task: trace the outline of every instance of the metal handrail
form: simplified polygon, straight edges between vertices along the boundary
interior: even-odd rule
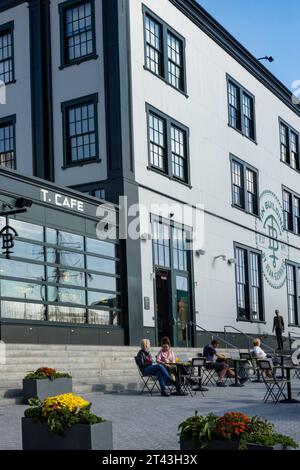
[[[235,349],[240,349],[235,345],[233,344],[221,337],[197,324],[194,322],[190,321],[189,324],[190,326],[194,326],[193,325],[202,331],[207,333],[211,335],[212,340],[215,338],[229,346]]]
[[[224,337],[226,337],[226,329],[230,328],[236,331],[244,336],[248,339],[248,349],[250,352],[250,343],[253,339],[252,337],[235,327],[231,325],[226,325],[228,326],[224,326]],[[265,347],[264,348],[274,353],[274,348],[273,348],[262,341],[261,340],[261,345]]]
[[[300,333],[288,332],[288,336],[289,340],[290,349],[292,349],[292,338],[298,339],[299,338],[300,340]]]

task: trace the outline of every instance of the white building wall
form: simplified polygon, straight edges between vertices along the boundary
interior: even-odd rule
[[[282,184],[299,193],[300,174],[280,161],[279,127],[278,120],[279,116],[296,129],[300,128],[300,118],[218,45],[167,0],[136,0],[130,3],[133,106],[133,119],[136,179],[143,186],[140,190],[140,202],[148,205],[153,200],[160,202],[165,198],[152,192],[157,191],[166,195],[166,199],[171,204],[173,198],[189,204],[203,203],[206,211],[214,214],[205,216],[205,240],[203,248],[207,251],[204,256],[194,258],[195,308],[198,323],[208,329],[222,331],[224,325],[234,325],[245,332],[254,333],[271,333],[274,309],[279,307],[287,320],[287,296],[286,283],[279,289],[274,289],[264,280],[264,300],[266,324],[236,322],[235,265],[229,266],[219,259],[213,264],[213,257],[224,253],[229,258],[234,258],[233,242],[238,242],[256,249],[255,232],[256,218],[232,207],[230,152],[259,170],[259,192],[269,189],[282,201]],[[147,124],[145,102],[150,104],[188,127],[190,131],[190,157],[191,189],[154,172],[148,170]],[[163,80],[144,69],[144,41],[142,3],[147,6],[186,39],[186,57],[187,97],[166,84]],[[228,126],[228,111],[226,74],[230,75],[255,96],[256,128],[257,145]],[[152,241],[142,242],[143,295],[151,298],[151,311],[144,311],[144,325],[154,326],[154,281],[150,274],[152,270]],[[300,263],[300,250],[290,248],[290,259]],[[299,237],[289,234],[290,244],[300,248]],[[231,221],[245,227],[234,225]],[[220,216],[230,221],[223,221]]]
[[[13,34],[14,40],[14,53],[15,83],[6,85],[6,104],[0,104],[0,118],[12,115],[16,115],[16,126],[15,130],[16,136],[16,168],[18,172],[27,175],[32,175],[33,170],[32,153],[31,111],[31,92],[30,69],[30,54],[29,31],[29,14],[27,2],[0,13],[0,26],[14,20],[14,30]]]
[[[61,64],[60,43],[60,27],[59,8],[60,0],[51,0],[51,36],[52,58],[52,81],[53,103],[53,124],[54,146],[55,178],[55,182],[62,185],[74,185],[103,180],[107,178],[106,142],[105,123],[104,69],[103,60],[103,41],[102,18],[102,0],[95,0],[95,19],[96,41],[96,52],[99,58],[85,61],[77,65],[73,65],[60,69]],[[89,95],[98,93],[98,122],[99,156],[101,162],[95,163],[63,169],[64,164],[63,151],[63,131],[61,105],[64,102]]]

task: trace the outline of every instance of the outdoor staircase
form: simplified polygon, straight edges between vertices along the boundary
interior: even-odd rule
[[[139,390],[140,380],[134,357],[138,351],[138,347],[118,346],[58,345],[34,344],[6,344],[6,364],[0,364],[0,405],[22,403],[22,380],[27,373],[43,366],[51,367],[60,372],[68,372],[73,376],[73,393],[82,394],[96,391],[96,392],[132,390]],[[200,350],[191,348],[174,348],[175,355],[190,357],[197,356]],[[153,356],[159,348],[152,348]]]

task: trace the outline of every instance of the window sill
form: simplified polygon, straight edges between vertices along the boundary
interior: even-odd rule
[[[265,324],[268,323],[264,320],[251,320],[239,318],[236,318],[237,323],[238,322],[253,323]]]
[[[79,65],[84,62],[86,62],[90,60],[97,60],[99,56],[97,56],[99,55],[94,53],[87,56],[77,59],[73,61],[64,63],[59,66],[59,70],[64,70],[62,69],[70,67],[74,65]]]
[[[74,162],[66,164],[61,167],[64,170],[73,167],[81,167],[88,164],[95,163],[99,163],[103,160],[102,159],[89,159],[78,162]]]
[[[6,86],[13,84],[14,84],[18,81],[15,79],[14,79],[10,81],[3,84]]]
[[[240,207],[236,205],[235,206],[232,202],[231,207],[240,211],[255,218],[260,219],[260,218],[258,214],[254,214],[252,213],[247,211],[247,210]]]
[[[290,164],[281,159],[280,160],[281,162],[288,167],[298,173],[300,173],[300,170],[291,166]]]
[[[143,67],[145,71],[149,72],[154,76],[158,78],[164,82],[166,84],[187,98],[189,98],[189,96],[186,92],[185,90],[182,90],[178,88],[173,85],[166,79],[164,77],[157,74],[150,69],[145,65]]]
[[[147,166],[147,170],[150,171],[154,172],[170,180],[171,181],[178,183],[189,188],[190,189],[192,189],[192,186],[188,183],[176,178],[172,177],[167,174],[162,172],[155,168],[150,166]]]
[[[234,130],[239,133],[239,134],[247,139],[256,145],[258,145],[257,141],[255,140],[257,139],[251,139],[253,138],[249,137],[240,130],[234,127],[229,123],[227,123],[228,127]]]
[[[290,324],[289,322],[288,327],[299,328],[300,328],[300,324]]]

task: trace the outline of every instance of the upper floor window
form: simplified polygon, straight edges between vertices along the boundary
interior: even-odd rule
[[[263,303],[262,280],[261,253],[255,250],[247,247],[236,245],[235,248],[235,257],[237,261],[236,266],[236,287],[237,297],[238,319],[249,321],[264,321]]]
[[[0,165],[3,166],[14,169],[16,168],[16,161],[15,138],[15,116],[4,118],[0,119]]]
[[[284,122],[280,120],[279,124],[280,128],[280,150],[281,160],[286,163],[290,165],[293,169],[300,170],[299,153],[299,136],[298,132],[293,129]]]
[[[162,78],[168,83],[177,89],[184,92],[186,91],[185,78],[185,59],[184,54],[185,42],[183,38],[164,22],[144,6],[144,26],[145,48],[145,67],[152,72]]]
[[[95,32],[94,9],[94,0],[83,1],[81,0],[70,0],[61,4],[60,5],[61,37],[61,66],[69,65],[73,63],[77,63],[90,58],[95,58],[96,45],[95,44]]]
[[[93,95],[88,97],[83,98],[62,104],[63,119],[64,125],[64,137],[65,159],[65,165],[83,164],[85,162],[98,160],[98,143],[97,120],[97,95]]]
[[[284,225],[285,229],[293,232],[298,235],[300,235],[300,196],[287,189],[283,189],[283,203],[284,221]]]
[[[13,49],[13,28],[14,26],[12,21],[10,23],[0,26],[0,80],[6,84],[8,84],[14,81],[14,72]]]
[[[228,76],[227,84],[228,90],[228,111],[229,125],[239,131],[244,135],[250,139],[255,141],[255,124],[254,101],[254,97],[240,85]]]
[[[251,214],[258,215],[258,174],[257,170],[239,159],[231,155],[232,190],[233,205]]]
[[[287,263],[287,284],[288,306],[288,317],[290,325],[299,325],[299,319],[300,297],[300,265],[292,263]]]
[[[181,124],[157,110],[147,105],[148,121],[149,153],[149,159],[150,167],[163,173],[174,179],[187,183],[189,178],[188,173],[188,129]]]

